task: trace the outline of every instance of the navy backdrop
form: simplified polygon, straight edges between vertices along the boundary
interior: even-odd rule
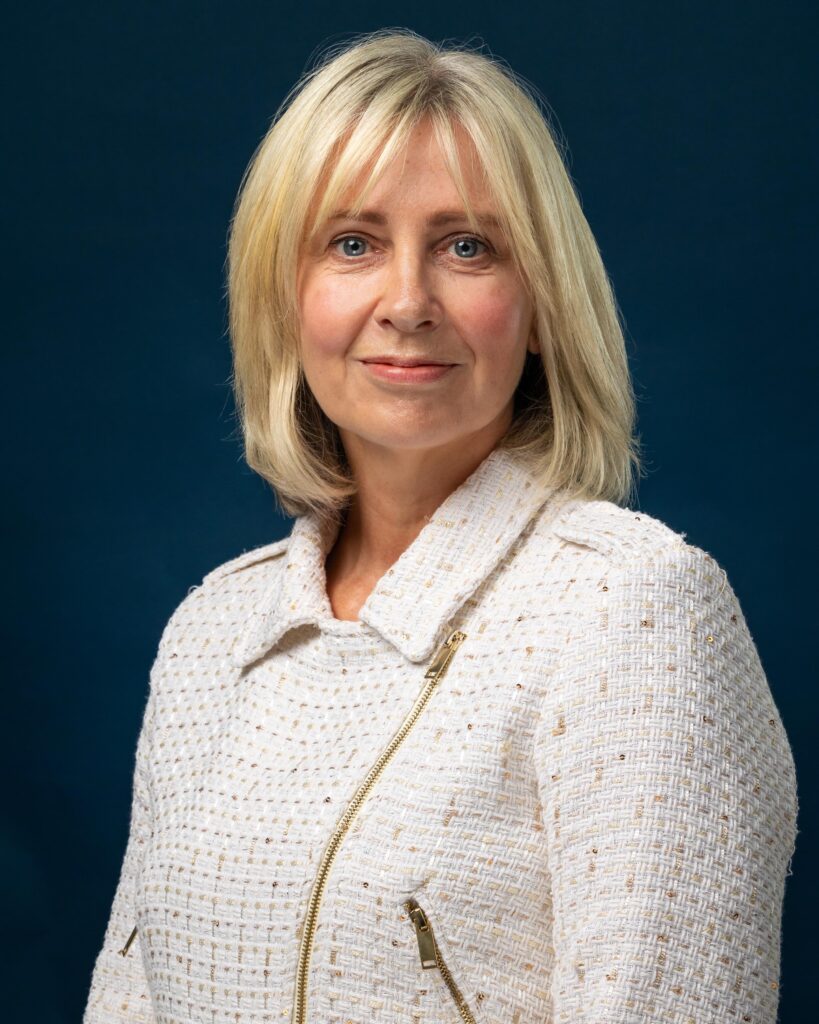
[[[702,1],[683,4],[581,2],[405,4],[312,3],[297,10],[261,2],[80,3],[19,6],[6,16],[5,189],[6,472],[13,482],[4,501],[7,664],[2,845],[4,1009],[28,1024],[68,1024],[80,1019],[125,847],[135,744],[160,629],[189,587],[222,560],[288,532],[267,488],[243,465],[230,391],[223,266],[227,225],[240,176],[277,105],[318,48],[373,28],[406,25],[431,38],[481,41],[537,85],[549,101],[570,148],[571,169],[624,311],[649,474],[642,482],[639,505],[712,553],[726,569],[741,601],[795,751],[800,784],[800,835],[785,904],[782,1022],[796,1024],[814,1001],[817,834],[815,812],[816,670],[810,647],[816,632],[816,316],[808,288],[817,271],[815,4]]]

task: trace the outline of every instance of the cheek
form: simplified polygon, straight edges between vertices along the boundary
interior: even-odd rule
[[[364,312],[360,294],[345,281],[319,280],[305,284],[300,297],[300,312],[302,336],[306,358],[337,354],[345,349],[355,337]]]
[[[461,305],[459,315],[461,335],[473,350],[476,361],[482,361],[493,366],[509,365],[511,357],[519,348],[525,347],[529,313],[526,301],[517,294],[510,294],[502,289],[480,295],[473,295],[470,301]]]

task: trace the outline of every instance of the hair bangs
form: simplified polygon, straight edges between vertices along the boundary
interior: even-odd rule
[[[380,177],[394,158],[398,156],[407,144],[413,129],[422,115],[421,111],[410,109],[402,111],[383,110],[381,103],[375,102],[365,110],[350,129],[338,139],[323,171],[326,181],[317,181],[315,193],[315,213],[306,233],[306,241],[311,240],[342,203],[351,216],[359,214]],[[354,196],[349,195],[355,184],[366,173],[366,177]]]

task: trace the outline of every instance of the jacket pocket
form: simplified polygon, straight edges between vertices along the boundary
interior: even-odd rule
[[[464,1024],[480,1024],[471,1004],[465,996],[459,981],[460,972],[449,950],[443,946],[440,937],[436,938],[429,913],[414,896],[402,900],[402,905],[409,918],[410,927],[414,927],[421,967],[425,970],[437,970],[440,974],[452,1000]]]

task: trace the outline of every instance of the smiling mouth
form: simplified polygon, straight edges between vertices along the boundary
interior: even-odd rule
[[[423,359],[389,358],[380,358],[364,359],[360,361],[366,364],[375,364],[402,367],[435,366],[448,366],[457,365],[440,361]]]
[[[403,360],[399,362],[375,360],[361,360],[362,365],[367,369],[371,376],[385,382],[404,385],[432,383],[446,377],[458,364],[419,362],[412,360]]]

